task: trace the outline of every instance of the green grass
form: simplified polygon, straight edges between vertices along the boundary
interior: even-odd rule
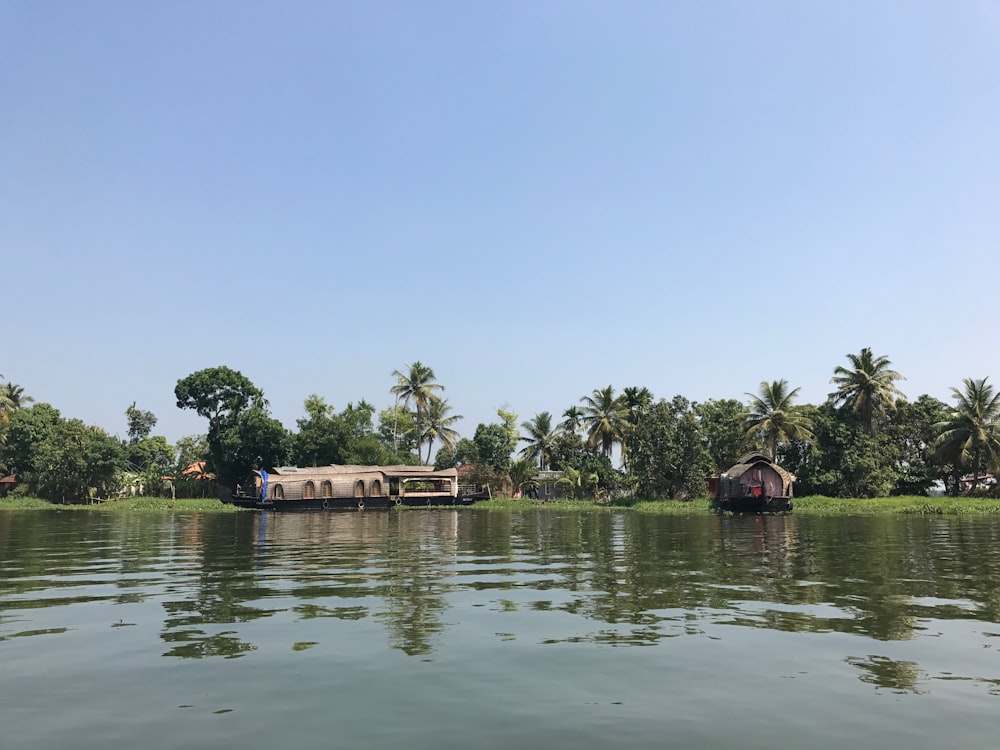
[[[1000,513],[1000,499],[949,497],[896,497],[865,499],[813,496],[794,499],[794,514],[821,516],[850,515],[985,515]],[[529,508],[570,511],[598,511],[621,510],[648,514],[681,516],[708,515],[716,512],[707,498],[685,501],[668,500],[654,501],[629,499],[616,501],[609,505],[596,505],[588,501],[562,500],[540,503],[522,499],[518,500],[499,498],[475,503],[476,508],[504,510],[523,510]]]
[[[25,510],[56,509],[70,511],[117,512],[162,512],[166,511],[185,512],[213,512],[230,513],[238,511],[236,507],[224,504],[215,498],[180,499],[173,501],[169,498],[143,497],[118,499],[92,504],[55,504],[43,499],[27,497],[0,498],[0,510]]]
[[[905,496],[869,499],[833,498],[817,496],[794,499],[794,514],[810,515],[980,515],[1000,513],[1000,499],[955,497],[933,497]]]
[[[1000,499],[951,497],[896,497],[869,499],[852,499],[812,496],[794,499],[794,514],[822,516],[853,515],[979,515],[1000,514]],[[707,499],[688,501],[665,500],[661,501],[619,500],[607,505],[597,505],[590,501],[563,499],[542,503],[528,499],[496,498],[475,503],[473,507],[486,510],[515,511],[527,510],[604,512],[619,511],[678,516],[707,515],[715,512]],[[70,511],[117,512],[190,512],[233,513],[241,510],[212,498],[171,500],[167,498],[127,498],[100,503],[63,505],[32,497],[0,498],[0,511],[54,509]],[[400,506],[400,510],[420,510],[422,506]]]

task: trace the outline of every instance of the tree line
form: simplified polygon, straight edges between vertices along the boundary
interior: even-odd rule
[[[708,476],[723,472],[748,452],[764,452],[797,476],[796,494],[847,497],[926,495],[938,486],[951,494],[998,492],[990,474],[1000,473],[1000,396],[986,378],[966,380],[952,391],[952,405],[925,394],[910,402],[896,385],[904,376],[892,369],[890,360],[865,348],[832,371],[832,391],[822,404],[796,404],[799,391],[784,380],[764,381],[743,401],[722,398],[693,403],[683,396],[657,397],[647,387],[598,388],[558,413],[544,411],[521,423],[517,414],[499,409],[496,422],[478,424],[470,438],[460,436],[455,426],[462,417],[454,413],[432,368],[418,361],[393,372],[389,392],[395,403],[379,412],[364,399],[338,410],[315,393],[304,400],[304,415],[290,431],[271,416],[265,394],[243,374],[224,366],[203,369],[178,380],[175,390],[177,407],[192,410],[207,420],[206,435],[183,438],[173,447],[161,436],[151,436],[157,417],[132,405],[125,410],[127,436],[119,439],[75,419],[65,419],[50,404],[33,404],[20,385],[0,386],[0,469],[18,476],[19,490],[60,501],[132,491],[159,493],[169,481],[173,490],[202,491],[207,473],[229,488],[247,481],[253,469],[284,465],[364,464],[369,465],[432,463],[439,468],[462,467],[468,481],[488,482],[514,496],[533,493],[540,480],[553,480],[577,497],[693,498],[706,496]]]

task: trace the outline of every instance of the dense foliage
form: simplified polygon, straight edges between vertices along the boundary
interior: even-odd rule
[[[228,488],[249,480],[253,470],[292,462],[299,465],[428,463],[436,446],[435,465],[439,468],[461,467],[461,482],[489,483],[496,493],[517,497],[545,493],[608,502],[627,498],[690,499],[706,496],[708,477],[725,471],[750,451],[766,452],[796,476],[796,494],[844,498],[927,495],[938,488],[951,495],[999,493],[993,476],[1000,472],[1000,396],[986,378],[966,380],[952,391],[952,406],[926,394],[908,402],[896,385],[904,377],[892,369],[890,360],[865,348],[832,371],[833,393],[821,404],[796,404],[798,390],[782,379],[761,382],[745,401],[723,399],[694,403],[679,395],[659,399],[646,387],[598,388],[563,410],[543,411],[521,422],[514,412],[498,409],[496,422],[476,424],[471,438],[458,435],[459,415],[453,414],[432,369],[418,361],[395,372],[388,390],[395,403],[379,412],[367,401],[351,402],[339,410],[314,393],[304,400],[304,413],[291,432],[270,415],[263,391],[240,372],[221,366],[198,371],[178,380],[174,393],[178,408],[193,410],[208,421],[205,435],[183,437],[174,445],[153,433],[157,417],[133,403],[125,409],[124,439],[66,417],[48,403],[34,403],[19,384],[0,385],[0,471],[17,477],[18,492],[65,502],[138,494],[210,495],[214,481]]]

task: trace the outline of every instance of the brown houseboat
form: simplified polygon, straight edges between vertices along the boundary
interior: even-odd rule
[[[738,463],[719,476],[715,490],[715,502],[718,508],[734,512],[782,512],[791,511],[793,506],[792,500],[794,476],[762,453],[751,453],[741,458]]]
[[[256,472],[252,491],[238,486],[236,492],[224,491],[220,494],[221,501],[248,508],[276,510],[362,509],[366,507],[389,507],[395,505],[441,505],[468,504],[481,497],[472,487],[459,486],[457,469],[435,470],[430,466],[378,466],[333,465],[320,467],[285,467]]]

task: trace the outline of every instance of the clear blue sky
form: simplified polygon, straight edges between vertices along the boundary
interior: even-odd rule
[[[318,393],[339,408],[363,398],[382,408],[390,404],[391,371],[417,359],[433,367],[467,435],[504,405],[525,420],[543,409],[558,414],[597,387],[641,385],[664,397],[742,398],[761,381],[786,378],[806,403],[824,400],[833,368],[866,345],[891,358],[911,399],[925,392],[947,401],[963,378],[989,376],[1000,386],[998,272],[1000,257],[1000,4],[992,0],[713,0],[709,2],[333,2],[59,2],[6,0],[0,4],[0,248],[5,325],[0,373],[71,416],[124,435],[124,409],[132,402],[155,412],[168,439],[205,431],[203,420],[174,407],[174,383],[194,370],[224,364],[241,371],[266,392],[274,415],[292,429],[308,394]]]

